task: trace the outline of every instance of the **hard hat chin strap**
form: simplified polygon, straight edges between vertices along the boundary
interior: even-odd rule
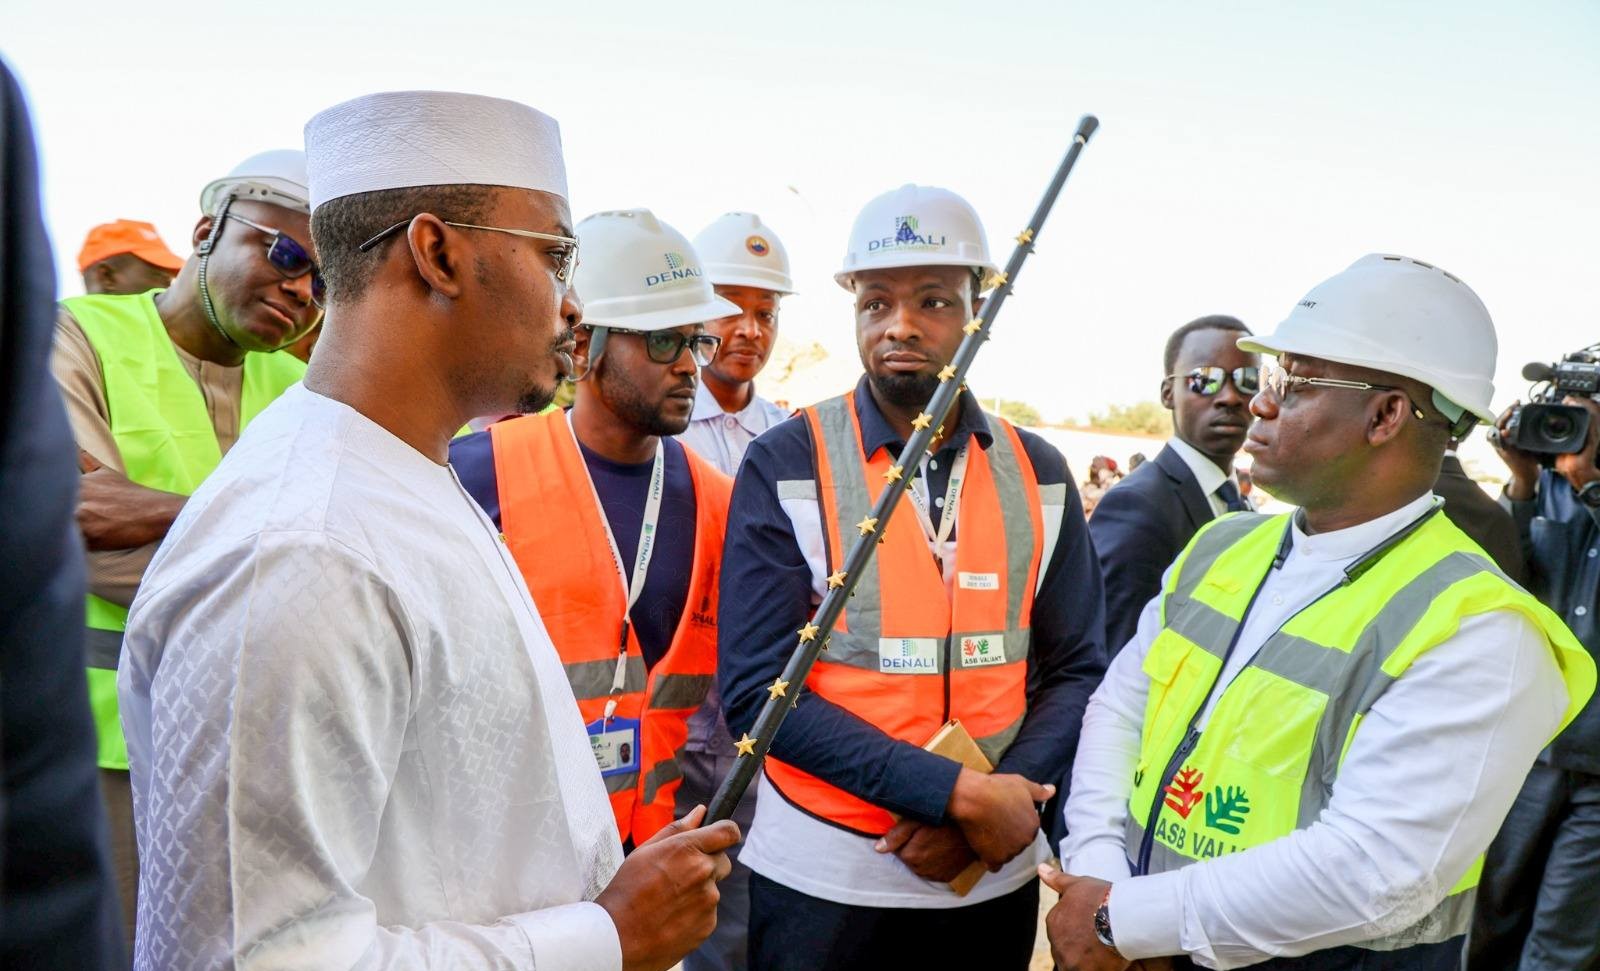
[[[211,327],[226,341],[236,347],[242,346],[222,327],[217,317],[208,284],[208,262],[216,241],[219,237],[233,199],[231,195],[224,199],[214,218],[207,238],[201,242],[197,248],[198,259],[198,287],[204,315]]]
[[[587,358],[587,364],[582,372],[568,377],[568,381],[574,384],[582,382],[593,374],[603,354],[609,331],[608,327],[584,325],[591,333]]]

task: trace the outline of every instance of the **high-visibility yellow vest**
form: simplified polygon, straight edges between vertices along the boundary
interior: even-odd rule
[[[182,364],[154,305],[154,292],[136,295],[93,295],[70,298],[61,303],[80,325],[99,361],[112,433],[129,480],[150,488],[189,496],[221,460],[221,450],[200,389]],[[86,606],[89,693],[99,744],[98,764],[104,768],[127,770],[128,763],[117,704],[116,671],[128,609],[90,594]],[[244,366],[240,420],[242,428],[305,373],[305,364],[285,352],[246,354]]]
[[[1283,544],[1290,517],[1237,514],[1214,521],[1196,535],[1170,572],[1161,603],[1162,628],[1143,662],[1150,684],[1126,830],[1127,849],[1140,873],[1159,873],[1267,843],[1313,824],[1328,804],[1341,766],[1366,713],[1421,655],[1454,635],[1465,617],[1503,610],[1519,611],[1544,633],[1569,690],[1563,728],[1588,701],[1596,682],[1595,662],[1556,615],[1504,576],[1473,542],[1443,515],[1431,514],[1406,536],[1347,570],[1347,579],[1295,615],[1270,637],[1222,692],[1202,734],[1192,727],[1223,669],[1224,659]],[[1481,855],[1464,874],[1445,874],[1455,885],[1436,909],[1407,930],[1358,945],[1377,951],[1445,941],[1466,932],[1482,864]]]

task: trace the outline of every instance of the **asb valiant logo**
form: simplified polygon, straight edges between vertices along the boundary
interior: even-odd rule
[[[661,273],[647,275],[644,282],[647,288],[674,281],[698,279],[702,276],[701,270],[689,264],[682,254],[675,252],[668,252],[663,255],[667,270]]]
[[[922,229],[918,217],[912,215],[895,216],[892,235],[868,241],[868,253],[897,250],[930,250],[942,248],[946,242],[945,235]]]
[[[1214,786],[1207,792],[1203,772],[1187,766],[1178,772],[1163,793],[1164,805],[1184,822],[1173,821],[1164,816],[1158,820],[1155,837],[1175,850],[1196,858],[1212,858],[1241,849],[1199,829],[1200,818],[1193,819],[1196,828],[1190,829],[1183,824],[1191,822],[1191,814],[1204,803],[1204,828],[1233,836],[1239,835],[1250,811],[1249,799],[1244,789],[1236,786]]]
[[[1006,660],[1003,643],[1003,634],[962,637],[960,646],[961,662],[962,667],[977,667],[1004,664]]]
[[[771,251],[768,241],[759,235],[753,235],[748,237],[745,243],[748,251],[752,254],[759,257],[766,257]]]

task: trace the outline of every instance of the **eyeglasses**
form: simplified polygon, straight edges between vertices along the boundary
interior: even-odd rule
[[[721,338],[707,334],[684,334],[676,330],[644,331],[612,327],[607,327],[610,333],[636,335],[644,338],[647,354],[651,361],[664,365],[671,365],[679,359],[685,347],[689,347],[692,358],[699,367],[706,367],[712,362],[721,343]]]
[[[563,284],[571,284],[578,264],[579,239],[571,237],[518,229],[512,229],[445,221],[445,225],[460,228],[467,228],[502,233],[525,238],[545,240],[565,244],[568,248],[560,253],[556,277]],[[367,252],[383,240],[409,224],[416,217],[411,217],[386,228],[359,245],[358,252]]]
[[[1254,395],[1259,390],[1260,384],[1259,370],[1254,366],[1243,366],[1229,370],[1214,365],[1197,367],[1183,375],[1168,375],[1168,379],[1185,378],[1189,392],[1209,397],[1220,393],[1226,380],[1231,379],[1236,389],[1243,395]]]
[[[1418,408],[1404,389],[1394,386],[1380,385],[1351,380],[1293,375],[1282,367],[1274,364],[1263,367],[1261,375],[1265,388],[1270,391],[1281,401],[1285,400],[1293,387],[1306,386],[1352,390],[1398,392],[1405,394],[1412,413],[1418,420],[1427,419],[1427,414]]]
[[[326,294],[325,284],[316,263],[300,243],[280,230],[256,223],[231,211],[226,211],[221,218],[237,221],[266,235],[266,255],[269,262],[285,279],[296,279],[310,272],[312,302],[319,308],[323,308]]]

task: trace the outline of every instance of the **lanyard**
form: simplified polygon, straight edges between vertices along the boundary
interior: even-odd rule
[[[617,696],[622,693],[626,683],[628,634],[631,628],[631,611],[643,592],[653,552],[664,488],[664,444],[658,439],[645,507],[641,523],[637,552],[631,578],[623,563],[619,548],[602,504],[590,478],[591,489],[617,573],[625,595],[625,609],[620,635],[618,657],[611,688],[611,696],[605,707],[604,720],[610,720],[617,706]],[[566,421],[571,432],[571,420],[569,411]]]
[[[911,491],[918,521],[933,549],[934,555],[942,560],[945,543],[953,532],[956,523],[961,492],[969,457],[971,438],[958,451],[957,456],[951,469],[942,507],[939,528],[935,530],[923,491],[926,480],[925,473],[913,481]]]

